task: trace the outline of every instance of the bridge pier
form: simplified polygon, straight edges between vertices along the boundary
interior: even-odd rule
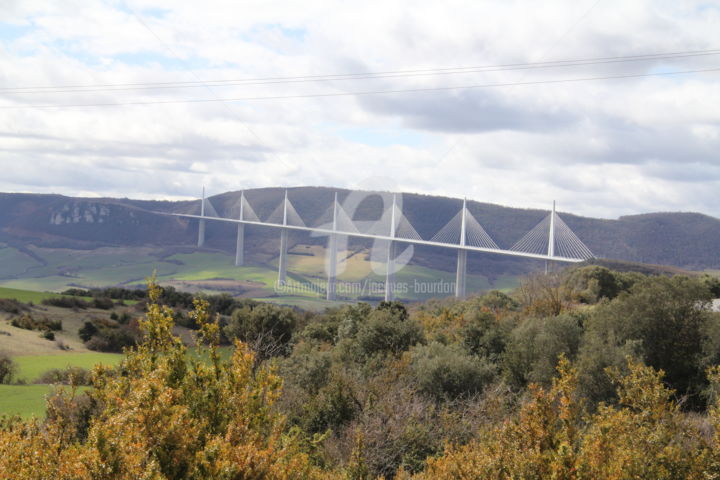
[[[456,281],[455,288],[455,296],[458,298],[464,298],[466,295],[466,283],[467,261],[467,250],[458,250],[457,261]]]
[[[287,278],[287,253],[288,233],[288,229],[281,229],[280,244],[280,250],[278,272],[278,285],[285,285]]]
[[[337,236],[333,234],[329,237],[328,278],[326,296],[326,300],[331,301],[336,300],[337,264]]]
[[[244,224],[239,223],[237,229],[236,255],[235,258],[235,266],[240,266],[244,265]]]
[[[199,248],[203,246],[205,242],[205,221],[203,218],[205,215],[205,189],[204,185],[202,190],[201,211],[201,215],[200,213],[201,219],[199,220],[198,239],[197,246]]]
[[[458,298],[464,298],[466,294],[466,283],[467,261],[467,250],[459,249],[457,257],[457,268],[456,273],[455,296]],[[467,201],[464,197],[461,213],[460,238],[459,244],[462,246],[466,246],[467,230]]]
[[[388,302],[394,300],[395,298],[395,242],[389,241],[388,247],[388,251],[387,262],[386,264],[387,268],[385,286],[385,293],[384,300]]]
[[[205,240],[205,220],[200,220],[199,223],[198,240],[197,245],[199,248],[204,246]]]

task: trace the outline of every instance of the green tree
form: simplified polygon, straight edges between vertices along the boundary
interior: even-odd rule
[[[711,295],[707,287],[699,280],[681,276],[671,277],[648,277],[634,285],[630,292],[621,294],[611,302],[600,305],[586,321],[586,333],[580,353],[579,365],[584,382],[599,380],[598,372],[608,366],[616,366],[622,354],[633,353],[648,365],[665,372],[665,378],[669,385],[680,393],[690,395],[689,402],[697,407],[700,400],[699,394],[707,385],[704,373],[703,354],[707,355],[706,346],[707,338],[705,333],[712,318],[708,306]],[[595,389],[600,392],[609,390],[606,385]],[[608,363],[608,356],[616,363]]]
[[[558,357],[562,354],[571,359],[575,357],[578,351],[583,332],[578,316],[566,314],[559,316],[539,319],[528,317],[510,333],[508,342],[501,359],[502,368],[509,383],[517,387],[523,387],[532,382],[544,385],[549,385],[556,372],[555,367]]]
[[[295,329],[298,323],[298,315],[293,309],[264,303],[254,306],[248,305],[233,311],[231,318],[224,330],[227,337],[233,339],[238,339],[250,345],[262,360],[273,356],[289,354],[290,348],[290,343]]]

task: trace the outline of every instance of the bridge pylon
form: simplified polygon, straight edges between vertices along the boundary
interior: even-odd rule
[[[287,280],[287,255],[288,233],[288,228],[281,228],[280,241],[280,247],[278,267],[278,285],[285,285]],[[283,218],[282,225],[287,226],[288,212],[288,193],[286,189],[283,206]]]
[[[199,220],[198,239],[197,244],[198,248],[203,247],[205,242],[205,219],[204,221],[205,213],[205,205],[206,201],[205,194],[205,188],[203,185],[202,191],[201,210],[200,215],[201,219]]]
[[[455,296],[458,298],[464,298],[466,294],[467,259],[467,251],[463,249],[459,249],[457,253],[457,268],[456,273]],[[463,199],[460,230],[460,240],[459,244],[462,246],[466,246],[467,200]]]
[[[236,255],[235,258],[235,266],[240,266],[244,265],[244,235],[245,223],[237,223],[237,228]],[[244,221],[244,202],[245,204],[244,192],[241,192],[240,207],[239,218],[240,222]]]
[[[329,236],[328,269],[328,277],[326,293],[326,300],[331,301],[336,300],[336,296],[337,256],[338,252],[337,245],[337,230],[338,208],[338,198],[337,193],[335,193],[333,206],[332,227],[332,232]]]
[[[393,239],[396,235],[396,194],[393,194],[393,198],[391,210],[390,223],[390,230],[389,235],[386,268],[385,293],[384,299],[389,302],[395,299],[395,258],[396,254],[395,247],[395,243]]]

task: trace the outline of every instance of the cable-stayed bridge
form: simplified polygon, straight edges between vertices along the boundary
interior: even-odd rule
[[[463,200],[461,209],[432,238],[424,239],[405,216],[397,201],[397,195],[393,193],[390,207],[384,210],[380,218],[374,221],[358,221],[353,219],[338,201],[337,193],[327,212],[316,225],[308,225],[297,212],[286,191],[284,198],[267,218],[261,220],[242,192],[236,205],[231,210],[234,218],[220,216],[203,191],[199,215],[191,214],[156,212],[161,214],[199,220],[198,247],[204,246],[206,222],[211,221],[237,224],[237,236],[235,266],[244,265],[244,241],[246,225],[279,229],[280,247],[278,267],[278,285],[285,285],[287,277],[288,232],[301,231],[328,237],[328,255],[326,296],[328,300],[336,300],[338,241],[341,237],[365,238],[381,242],[385,245],[386,258],[385,299],[392,300],[395,296],[395,265],[398,244],[423,245],[457,250],[457,262],[455,296],[462,297],[466,296],[467,252],[479,252],[542,260],[549,262],[577,263],[592,258],[593,254],[560,217],[556,211],[554,201],[550,213],[532,229],[509,248],[502,248],[496,243],[468,209],[467,201]]]

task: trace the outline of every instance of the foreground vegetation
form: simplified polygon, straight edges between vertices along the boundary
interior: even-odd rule
[[[128,349],[118,367],[96,367],[85,392],[76,387],[50,397],[46,421],[7,419],[0,422],[0,478],[353,478],[473,478],[642,479],[719,478],[720,466],[720,316],[709,308],[710,299],[720,296],[720,282],[710,277],[666,277],[614,272],[601,267],[583,267],[545,276],[529,277],[512,296],[495,291],[472,299],[433,301],[408,308],[397,302],[337,307],[318,314],[253,302],[224,306],[197,299],[191,312],[175,312],[162,302],[161,290],[153,287],[145,318],[138,319],[139,344]],[[193,356],[172,330],[176,318],[195,330],[199,351]],[[235,345],[232,356],[220,355],[223,342]],[[74,375],[68,375],[67,383],[80,384]]]

